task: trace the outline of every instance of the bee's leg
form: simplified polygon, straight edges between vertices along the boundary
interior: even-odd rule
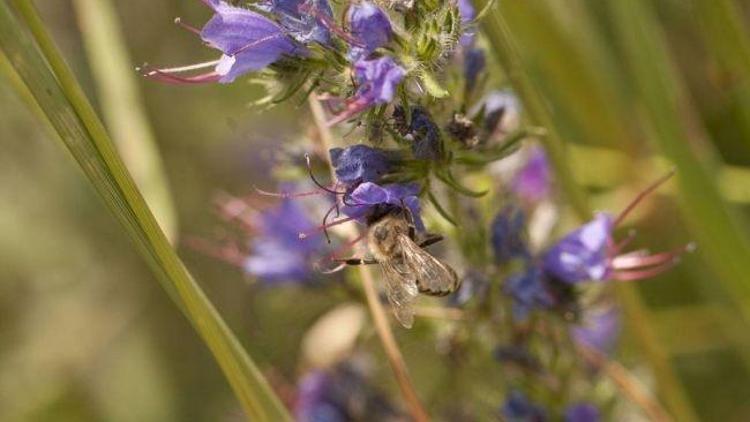
[[[424,238],[420,240],[419,245],[422,248],[424,248],[431,245],[439,242],[443,240],[444,238],[442,235],[438,234],[430,233],[426,233],[428,234],[425,234]]]
[[[379,263],[375,260],[362,258],[350,258],[348,259],[337,259],[333,261],[343,263],[345,264],[354,266],[355,265],[371,265]]]

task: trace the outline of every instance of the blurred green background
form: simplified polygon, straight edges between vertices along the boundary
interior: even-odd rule
[[[242,420],[242,412],[206,347],[160,288],[127,239],[68,156],[12,87],[0,82],[0,199],[0,375],[0,420],[135,420]],[[602,1],[504,3],[505,18],[516,39],[523,65],[549,105],[562,138],[574,144],[568,160],[577,181],[589,191],[594,209],[619,210],[665,163],[653,157],[652,130],[642,123],[649,112],[647,93],[623,82],[639,79],[629,62],[634,60],[612,20],[625,18]],[[215,234],[218,222],[210,202],[218,190],[241,194],[257,186],[273,186],[262,158],[281,143],[295,141],[306,129],[307,110],[288,103],[263,113],[247,105],[262,94],[259,88],[242,82],[229,86],[173,87],[136,78],[171,190],[179,236]],[[692,406],[701,420],[750,420],[750,328],[741,317],[750,300],[726,286],[747,285],[750,275],[727,283],[701,252],[690,256],[673,272],[637,286],[648,308],[648,324],[686,390]],[[730,206],[747,218],[750,199],[750,60],[749,53],[731,42],[730,28],[713,20],[703,1],[655,0],[648,3],[661,30],[693,108],[691,124],[704,126],[723,163],[710,172]],[[299,367],[299,343],[307,327],[337,301],[321,290],[260,290],[251,286],[235,269],[181,246],[181,256],[262,369],[280,384],[294,383]],[[175,16],[199,25],[209,14],[199,1],[113,1],[129,56],[128,77],[136,77],[134,66],[144,63],[175,65],[213,59],[214,53],[201,45],[195,36],[171,24]],[[86,54],[84,36],[94,36],[73,7],[87,2],[37,1],[45,21],[92,101],[105,109],[106,96],[91,69],[95,57]],[[631,222],[639,228],[639,243],[659,250],[694,238],[670,187]],[[440,399],[438,381],[446,373],[426,332],[396,330],[417,385],[427,401]],[[629,367],[642,365],[643,348],[627,334],[622,355]],[[742,32],[748,29],[750,4],[741,1],[732,13]],[[396,390],[384,359],[377,359],[383,386]],[[494,376],[503,376],[487,356],[487,371]],[[711,155],[702,145],[696,145],[701,160]],[[715,221],[699,221],[709,233]],[[491,380],[477,383],[476,389],[490,388]],[[482,400],[501,400],[489,391]],[[629,334],[643,328],[628,326]],[[372,350],[381,351],[373,338]]]

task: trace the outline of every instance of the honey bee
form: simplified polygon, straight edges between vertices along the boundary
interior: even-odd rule
[[[444,296],[453,292],[459,287],[460,281],[455,271],[449,266],[427,252],[424,248],[441,240],[443,236],[432,234],[418,235],[410,212],[406,207],[386,206],[377,212],[373,213],[367,221],[368,227],[367,237],[368,247],[372,259],[349,259],[342,261],[349,265],[378,264],[382,270],[386,294],[396,318],[405,328],[411,328],[414,318],[413,302],[420,293],[435,296]]]

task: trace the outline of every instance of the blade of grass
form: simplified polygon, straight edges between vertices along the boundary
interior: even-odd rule
[[[747,225],[722,199],[717,185],[718,155],[699,124],[678,73],[667,49],[664,38],[655,21],[654,12],[640,0],[609,3],[617,35],[625,51],[636,89],[642,102],[644,118],[653,132],[651,137],[654,143],[678,169],[680,189],[678,197],[690,228],[708,261],[719,276],[717,280],[729,293],[746,324],[750,321],[750,240],[747,236]]]
[[[592,215],[585,193],[576,183],[565,152],[565,144],[560,135],[559,127],[543,97],[526,71],[516,43],[500,8],[494,6],[483,21],[483,26],[493,51],[522,101],[533,123],[541,126],[548,130],[548,135],[543,139],[559,183],[566,196],[571,202],[580,220],[589,220]],[[687,398],[685,391],[674,372],[661,345],[657,340],[655,332],[648,324],[648,312],[633,285],[621,283],[618,287],[620,298],[625,310],[625,314],[642,349],[657,379],[660,394],[664,399],[672,413],[680,420],[690,421],[697,420]],[[520,3],[504,3],[508,7],[518,7]]]
[[[173,244],[177,234],[177,223],[176,214],[161,159],[150,124],[144,110],[132,67],[122,35],[122,31],[111,0],[75,0],[74,4],[85,48],[96,84],[105,122],[122,158],[162,229]]]
[[[717,58],[721,66],[729,73],[740,80],[735,89],[738,101],[738,115],[744,136],[738,137],[750,146],[750,102],[750,37],[742,22],[742,12],[736,3],[732,0],[699,0],[691,3],[695,7],[694,15],[701,21],[703,29],[702,34],[709,47],[708,51]]]
[[[583,0],[567,0],[561,10],[562,3],[537,0],[529,0],[504,10],[513,35],[523,48],[520,52],[526,62],[531,62],[538,85],[547,98],[561,97],[555,108],[557,120],[566,119],[565,126],[592,127],[599,130],[579,130],[571,135],[591,146],[603,142],[602,138],[609,138],[604,143],[614,145],[630,154],[620,153],[626,161],[620,168],[632,175],[642,175],[639,179],[654,177],[660,171],[664,172],[673,166],[660,156],[643,157],[652,165],[638,167],[638,160],[632,160],[644,146],[645,136],[631,118],[622,118],[631,115],[634,108],[629,100],[628,88],[631,84],[615,55],[617,50],[603,33],[602,22],[595,20]],[[576,160],[583,145],[571,145],[572,169],[577,176],[588,171],[600,183],[616,166],[596,159]],[[725,198],[741,196],[746,184],[736,183],[739,172],[728,172],[723,167],[718,179]],[[750,346],[741,340],[734,345],[734,350],[742,357],[746,366],[750,369]],[[736,324],[721,327],[731,339],[743,339],[746,328]],[[716,300],[726,304],[727,298],[703,285],[699,285],[707,300]],[[724,311],[727,318],[741,320],[733,306],[726,306]],[[643,169],[655,169],[653,176],[643,175]],[[738,333],[729,333],[739,327],[744,330]],[[662,340],[665,348],[670,349],[672,345]],[[560,110],[576,110],[565,114]],[[726,183],[729,175],[734,183]]]
[[[0,2],[0,46],[31,93],[90,182],[124,228],[164,288],[190,321],[213,354],[250,419],[260,421],[282,421],[291,419],[250,358],[173,250],[141,196],[102,125],[45,29],[31,2],[19,0],[14,3],[36,39],[38,46],[17,20],[7,2]]]

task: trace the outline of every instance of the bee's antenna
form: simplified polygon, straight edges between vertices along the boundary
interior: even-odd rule
[[[309,154],[305,152],[305,158],[308,171],[310,177],[314,184],[321,189],[329,193],[336,195],[345,195],[347,192],[339,192],[331,189],[325,186],[318,181],[314,175],[311,164],[311,159]]]

